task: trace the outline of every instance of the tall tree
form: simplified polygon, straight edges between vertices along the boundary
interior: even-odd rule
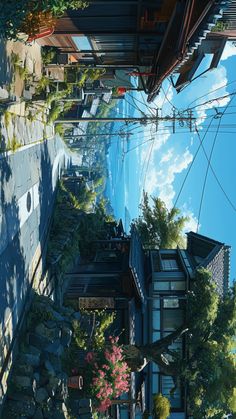
[[[183,229],[185,224],[188,220],[188,217],[181,216],[179,208],[173,208],[169,210],[161,199],[156,197],[151,197],[152,203],[153,205],[150,204],[148,195],[144,191],[143,198],[143,202],[140,207],[142,211],[142,215],[134,222],[142,240],[144,247],[161,248],[176,248],[178,244],[181,248],[184,244]]]

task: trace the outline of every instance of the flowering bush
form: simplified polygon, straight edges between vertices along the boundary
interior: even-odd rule
[[[122,348],[118,346],[118,338],[109,337],[110,345],[106,346],[104,350],[99,352],[88,352],[85,358],[88,365],[88,378],[89,394],[94,400],[98,411],[103,412],[107,410],[111,404],[111,400],[117,398],[123,393],[129,391],[129,369],[127,364],[123,358]]]

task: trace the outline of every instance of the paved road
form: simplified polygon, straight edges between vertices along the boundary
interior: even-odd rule
[[[9,344],[24,304],[26,294],[32,274],[32,262],[39,247],[43,245],[46,227],[51,216],[56,183],[61,169],[68,160],[63,143],[58,137],[38,144],[26,146],[14,153],[10,153],[6,156],[0,155],[0,283],[0,336],[4,337],[5,344]],[[0,367],[3,360],[0,354]]]

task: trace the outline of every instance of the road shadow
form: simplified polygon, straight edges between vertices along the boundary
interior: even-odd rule
[[[27,276],[25,262],[25,258],[21,242],[19,211],[18,205],[15,196],[9,197],[8,188],[10,179],[12,178],[12,171],[8,157],[0,157],[0,230],[1,234],[0,255],[0,381],[1,385],[0,390],[0,400],[5,391],[5,384],[6,376],[5,372],[10,368],[11,355],[10,354],[13,348],[21,320],[24,305],[27,292]]]

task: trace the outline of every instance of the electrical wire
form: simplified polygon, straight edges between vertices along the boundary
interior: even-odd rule
[[[218,126],[216,131],[211,149],[210,154],[208,161],[207,167],[204,180],[202,191],[200,202],[198,215],[197,220],[197,231],[198,233],[202,208],[203,202],[206,186],[209,170],[211,164],[211,160],[213,155],[213,153],[218,136],[219,130],[221,123],[223,117],[229,105],[233,99],[233,96],[230,101],[226,106],[219,118]],[[200,146],[202,146],[202,142],[200,142]]]
[[[236,83],[236,80],[234,80],[232,81],[227,83],[217,88],[212,90],[205,94],[201,96],[200,96],[192,101],[188,106],[189,107],[195,102],[200,99],[206,97],[206,96],[211,94],[212,93],[230,85]]]
[[[197,127],[195,127],[198,138],[206,158],[208,162],[213,175],[216,181],[222,192],[226,198],[233,210],[236,212],[236,207],[233,203],[224,189],[221,183],[218,178],[214,169],[207,154],[204,146],[202,143],[202,141]],[[208,132],[210,132],[209,130]]]
[[[192,161],[189,166],[186,174],[182,183],[179,191],[175,201],[174,204],[173,208],[176,208],[177,203],[181,194],[187,179],[193,165],[196,159],[200,149],[201,149],[201,145],[200,143],[195,153]],[[213,116],[204,134],[202,141],[203,142],[209,130],[214,119],[214,117]]]

